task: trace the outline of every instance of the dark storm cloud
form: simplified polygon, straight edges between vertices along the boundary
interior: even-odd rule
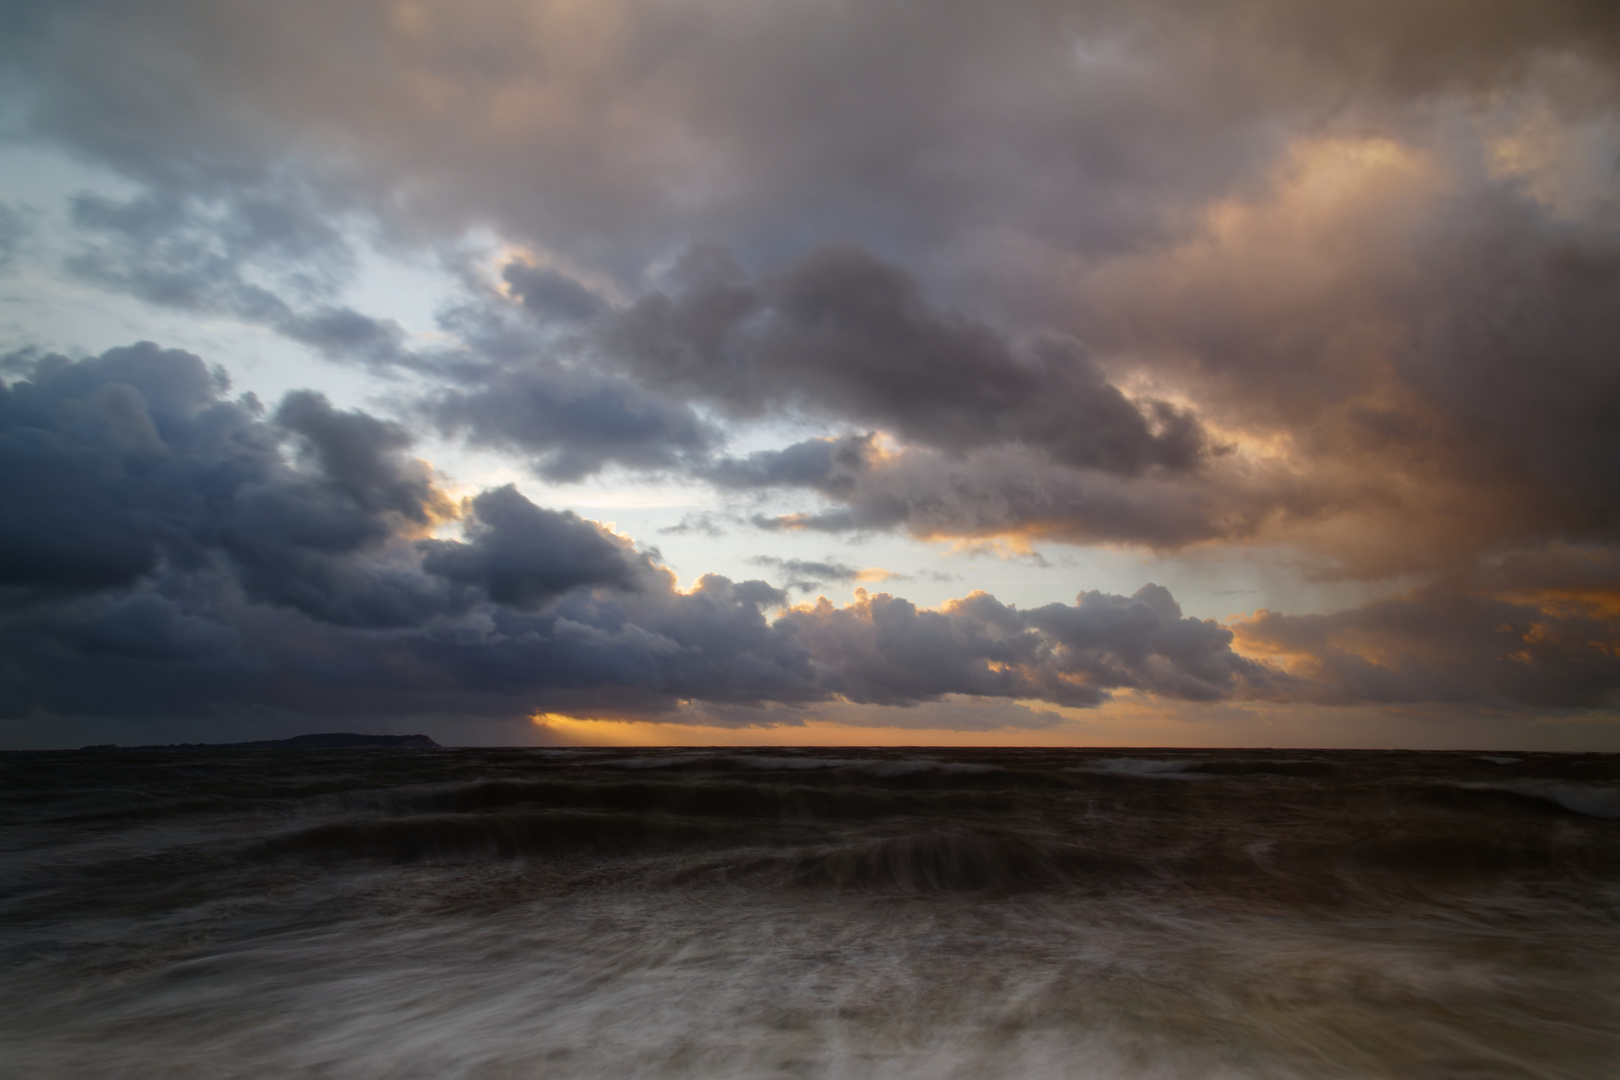
[[[1612,644],[1620,633],[1612,594],[1585,605],[1579,596],[1543,598],[1542,602],[1519,602],[1438,585],[1348,611],[1309,617],[1262,612],[1238,625],[1239,640],[1247,652],[1274,656],[1315,689],[1314,698],[1327,703],[1370,702],[1417,702],[1610,710],[1620,703],[1620,661]]]
[[[510,489],[483,494],[468,506],[468,542],[426,539],[423,533],[455,510],[435,487],[427,467],[406,455],[412,439],[396,424],[337,408],[310,391],[291,393],[268,419],[249,401],[226,400],[224,376],[189,354],[144,343],[76,362],[54,355],[11,359],[28,373],[0,396],[0,503],[0,581],[7,589],[5,618],[14,664],[30,656],[41,666],[8,700],[11,714],[62,699],[90,709],[98,691],[127,676],[153,696],[119,705],[115,694],[95,707],[111,712],[182,708],[191,674],[198,676],[190,707],[228,702],[287,676],[289,694],[311,696],[319,685],[359,694],[388,677],[375,665],[389,651],[367,633],[430,626],[495,604],[529,607],[581,587],[636,589],[651,572],[641,557],[593,524],[535,507]]]
[[[292,448],[304,470],[237,489],[215,526],[220,544],[235,563],[251,598],[288,605],[328,622],[359,626],[412,625],[459,601],[442,583],[415,573],[400,537],[420,531],[450,512],[448,501],[435,488],[426,466],[403,455],[412,441],[402,428],[358,412],[337,411],[321,395],[302,390],[288,395],[274,414],[274,423],[291,436]]]
[[[578,480],[613,463],[641,470],[668,469],[701,462],[720,435],[687,405],[667,400],[626,379],[539,365],[531,368],[493,369],[466,388],[447,389],[430,394],[417,406],[447,435],[464,437],[470,444],[511,451],[525,457],[539,476],[556,481]]]
[[[1570,533],[1613,538],[1620,523],[1620,373],[1615,361],[1620,341],[1620,227],[1580,228],[1557,220],[1531,201],[1503,193],[1489,193],[1473,205],[1453,207],[1446,242],[1426,252],[1425,276],[1451,285],[1433,299],[1420,341],[1403,367],[1424,399],[1471,435],[1465,448],[1544,499]]]
[[[295,391],[286,396],[273,417],[277,424],[298,436],[298,451],[333,486],[359,506],[371,511],[391,511],[420,526],[430,522],[433,503],[442,498],[435,493],[425,468],[416,463],[406,463],[400,455],[415,441],[401,426],[357,411],[338,411],[321,395],[311,391]]]
[[[1434,224],[1416,253],[1373,248],[1339,260],[1334,289],[1283,298],[1291,331],[1275,338],[1276,303],[1253,310],[1248,251],[1175,251],[1107,269],[1093,285],[1110,316],[1096,325],[1102,339],[1195,357],[1212,406],[1293,437],[1307,456],[1330,466],[1311,484],[1292,475],[1220,468],[1228,447],[1211,443],[1187,411],[1149,398],[1133,404],[1070,344],[1048,337],[1017,349],[983,325],[928,304],[904,273],[852,248],[819,251],[777,274],[748,280],[721,251],[693,251],[673,275],[676,285],[606,317],[599,341],[640,383],[560,357],[553,343],[505,328],[490,297],[450,314],[466,348],[456,357],[407,353],[398,327],[331,305],[295,312],[265,290],[233,284],[232,303],[260,305],[280,330],[334,354],[434,371],[463,385],[431,393],[419,406],[445,433],[521,454],[547,479],[575,480],[614,463],[641,469],[691,469],[725,487],[803,486],[847,506],[799,516],[788,523],[835,530],[904,527],[922,536],[1022,533],[1072,540],[1119,540],[1170,548],[1205,539],[1245,540],[1263,529],[1397,505],[1387,489],[1330,475],[1334,462],[1368,463],[1418,481],[1400,514],[1420,522],[1435,499],[1421,488],[1446,486],[1473,500],[1471,511],[1402,539],[1408,562],[1449,558],[1461,542],[1482,551],[1503,538],[1533,538],[1556,515],[1579,534],[1607,535],[1615,456],[1609,416],[1620,399],[1606,352],[1615,335],[1617,244],[1606,232],[1560,223],[1523,196],[1486,186]],[[744,417],[789,408],[830,420],[883,425],[911,444],[899,453],[877,453],[870,434],[811,440],[783,450],[708,460],[723,436],[680,396]],[[1370,325],[1408,337],[1377,380],[1346,364],[1342,338]],[[1395,255],[1416,255],[1425,275],[1404,270],[1399,291],[1382,284]],[[1170,274],[1181,293],[1155,294],[1153,275]],[[1386,549],[1369,568],[1383,573],[1399,554]],[[1145,482],[1121,486],[1106,475],[1141,476]],[[1191,276],[1178,261],[1203,259]],[[219,282],[203,267],[196,282]]]
[[[928,303],[912,276],[852,245],[818,249],[780,271],[750,282],[724,252],[701,248],[688,253],[674,272],[675,291],[644,296],[606,330],[606,349],[652,386],[699,396],[744,417],[790,409],[837,420],[882,427],[913,443],[959,452],[986,445],[1022,444],[1068,466],[1132,475],[1153,467],[1182,472],[1194,468],[1206,450],[1203,434],[1192,417],[1159,400],[1135,405],[1101,375],[1079,344],[1051,337],[1019,349],[990,327]]]
[[[309,390],[290,393],[268,417],[251,400],[229,401],[225,376],[191,354],[143,343],[82,360],[22,354],[8,362],[28,375],[6,386],[0,423],[6,454],[0,634],[7,662],[5,714],[192,715],[246,702],[299,715],[463,713],[514,715],[553,710],[660,714],[686,700],[738,704],[846,701],[907,704],[956,693],[1094,705],[1122,686],[1195,699],[1249,692],[1274,676],[1231,653],[1229,631],[1182,617],[1164,591],[1150,586],[1132,599],[1088,593],[1072,611],[1059,604],[1023,613],[980,593],[932,613],[885,594],[847,607],[787,608],[788,594],[766,584],[706,576],[689,593],[675,590],[672,575],[596,524],[536,506],[511,487],[482,493],[461,509],[463,539],[434,539],[427,531],[455,514],[398,424],[338,408]]]
[[[189,613],[172,601],[151,593],[135,593],[106,600],[97,606],[82,625],[82,631],[76,642],[87,654],[150,661],[173,662],[196,662],[218,657],[231,657],[240,654],[240,638],[234,629],[208,618]]]
[[[948,604],[942,611],[923,611],[906,601],[882,593],[840,610],[823,600],[812,608],[795,609],[788,617],[826,670],[828,682],[850,701],[887,704],[922,700],[944,692],[980,696],[1040,699],[1073,706],[1097,705],[1119,688],[1138,689],[1180,699],[1207,700],[1261,692],[1282,676],[1231,652],[1232,632],[1210,620],[1185,619],[1166,590],[1149,584],[1131,598],[1087,591],[1074,606],[1054,604],[1022,612],[982,592]]]
[[[7,388],[4,409],[5,468],[5,580],[21,590],[89,591],[130,584],[151,573],[194,573],[226,559],[249,598],[298,608],[320,619],[356,625],[410,624],[450,602],[443,584],[396,568],[399,540],[449,510],[423,465],[402,454],[410,441],[400,428],[364,414],[334,410],[322,396],[307,391],[291,394],[268,422],[252,402],[225,400],[226,378],[191,354],[144,343],[76,362],[50,354],[28,363],[29,378]]]
[[[1527,594],[1599,597],[1606,595],[1620,596],[1620,544],[1554,542],[1535,549],[1520,550],[1475,574],[1473,579],[1489,591],[1504,594]]]
[[[1171,365],[1225,422],[1262,438],[1284,438],[1297,461],[1310,464],[1323,504],[1346,516],[1341,551],[1355,573],[1449,566],[1454,560],[1555,536],[1613,540],[1620,478],[1620,370],[1612,361],[1620,327],[1620,232],[1608,218],[1575,220],[1512,183],[1481,179],[1465,187],[1442,177],[1433,159],[1384,143],[1325,146],[1285,169],[1267,196],[1228,205],[1223,230],[1101,270],[1088,282],[1097,300],[1099,339],[1180,358]],[[1323,182],[1340,185],[1330,200],[1319,194]]]
[[[992,5],[782,3],[742,13],[725,2],[558,4],[360,2],[344,5],[163,0],[134,10],[113,2],[6,5],[5,67],[25,131],[65,144],[165,193],[262,187],[298,169],[328,204],[386,213],[399,231],[456,232],[472,224],[552,247],[627,279],[654,257],[698,237],[726,243],[752,264],[782,263],[828,237],[857,237],[937,272],[1003,242],[1079,257],[1133,250],[1173,235],[1188,209],[1254,181],[1294,133],[1318,133],[1338,120],[1381,127],[1408,123],[1405,105],[1449,94],[1472,100],[1527,86],[1552,61],[1574,61],[1554,106],[1574,113],[1612,99],[1620,26],[1604,0],[1415,0],[1304,7],[1281,0],[1071,4],[1040,0]],[[562,310],[584,310],[577,291]]]
[[[1360,4],[1302,8],[1283,0],[1269,0],[1249,7],[1268,44],[1280,45],[1352,84],[1373,85],[1392,95],[1419,95],[1457,87],[1488,88],[1523,77],[1526,64],[1539,54],[1574,54],[1608,66],[1620,57],[1620,19],[1612,6],[1599,0],[1567,0],[1561,3],[1533,4],[1504,0],[1471,3],[1466,0],[1437,0],[1415,4],[1386,0]],[[1204,8],[1203,18],[1211,25],[1230,12],[1221,5],[1187,5]]]
[[[502,279],[526,308],[544,319],[554,319],[568,322],[588,320],[604,307],[603,301],[577,280],[552,268],[534,266],[515,260],[502,267]]]
[[[598,585],[628,590],[638,588],[638,563],[627,550],[605,543],[601,529],[569,512],[558,512],[536,506],[510,486],[482,493],[470,501],[471,525],[468,542],[424,541],[424,569],[449,581],[475,584],[493,602],[519,608],[531,608],[580,586]]]
[[[874,454],[873,435],[812,438],[779,450],[756,451],[742,458],[721,458],[704,470],[706,477],[722,487],[742,489],[759,489],[779,487],[806,487],[833,497],[848,497],[853,491],[858,478],[870,469]]]
[[[185,514],[194,502],[184,494],[175,499],[167,481],[174,470],[159,425],[172,428],[184,425],[215,400],[220,378],[193,356],[140,344],[75,364],[59,356],[10,356],[8,367],[27,366],[33,377],[0,390],[0,507],[0,581],[19,589],[74,592],[128,584],[158,564],[158,537],[166,531],[162,508]],[[255,473],[266,447],[249,442],[230,448],[222,463]],[[226,429],[239,425],[245,411],[241,406],[220,404],[205,422]]]
[[[759,452],[739,461],[723,463],[715,478],[736,487],[749,479],[771,477],[779,484],[805,487],[834,501],[832,509],[756,518],[756,524],[769,529],[804,529],[831,533],[902,528],[920,538],[1021,536],[1083,542],[1124,542],[1172,549],[1211,539],[1240,539],[1253,534],[1283,506],[1311,514],[1323,495],[1283,485],[1257,491],[1216,481],[1197,483],[1174,476],[1131,480],[1093,471],[1070,470],[1010,448],[991,448],[960,457],[921,449],[874,455],[865,439],[813,440],[779,452]],[[841,457],[826,452],[829,447],[860,448]],[[829,465],[823,474],[810,468],[817,462]]]

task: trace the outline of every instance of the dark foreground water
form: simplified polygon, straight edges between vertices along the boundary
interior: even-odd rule
[[[1620,1064],[1620,759],[1598,756],[1335,752],[1097,751],[152,750],[0,754],[0,1070],[10,1077],[694,1077],[1615,1078]]]

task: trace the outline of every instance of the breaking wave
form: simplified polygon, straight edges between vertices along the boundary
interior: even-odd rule
[[[1595,818],[1620,819],[1620,785],[1604,786],[1535,779],[1527,779],[1517,782],[1493,785],[1485,784],[1471,786],[1478,790],[1499,791],[1551,804],[1573,813]]]

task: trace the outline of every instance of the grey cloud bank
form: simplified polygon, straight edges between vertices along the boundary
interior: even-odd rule
[[[904,706],[953,694],[1095,707],[1123,688],[1184,700],[1476,701],[1554,707],[1608,704],[1620,679],[1609,654],[1573,655],[1508,604],[1475,614],[1429,599],[1394,602],[1327,619],[1263,615],[1237,628],[1250,643],[1311,660],[1303,674],[1234,653],[1234,629],[1184,616],[1168,590],[1149,584],[1131,598],[1087,591],[1077,602],[1020,610],[979,592],[930,612],[887,594],[789,608],[786,594],[762,582],[706,577],[689,594],[673,590],[671,575],[592,522],[537,506],[510,487],[480,493],[461,509],[464,540],[433,538],[428,527],[457,513],[409,449],[403,429],[363,413],[338,411],[313,392],[292,393],[272,414],[226,396],[226,379],[192,355],[143,343],[77,362],[54,356],[11,359],[29,375],[6,388],[0,417],[5,585],[5,711],[14,730],[71,716],[204,716],[247,705],[305,716],[506,716],[559,711],[655,717],[691,700],[728,706],[830,701]],[[1345,646],[1345,640],[1411,650],[1399,665],[1373,666]],[[1515,679],[1478,678],[1513,647],[1527,648]],[[1576,639],[1594,624],[1574,618],[1554,629]],[[1484,647],[1449,646],[1472,627]]]
[[[957,692],[1094,704],[1113,686],[1161,685],[1185,696],[1224,692],[1253,667],[1226,652],[1231,633],[1158,607],[1203,642],[1151,641],[1160,618],[1135,601],[1113,600],[1142,612],[1112,636],[1098,625],[1064,631],[1049,612],[1020,614],[981,594],[944,613],[923,612],[886,595],[858,609],[809,608],[766,617],[787,598],[768,584],[707,577],[692,594],[674,592],[669,575],[591,522],[536,506],[511,488],[485,491],[464,506],[464,540],[434,539],[427,529],[456,513],[422,464],[406,456],[410,440],[399,426],[362,413],[338,411],[311,391],[291,394],[271,414],[226,396],[226,379],[189,354],[143,343],[77,362],[53,355],[10,360],[27,372],[4,392],[4,565],[7,570],[7,711],[13,720],[32,715],[205,712],[240,703],[323,712],[535,712],[564,707],[656,714],[689,697],[718,702],[817,701],[837,694],[856,702],[908,703]],[[1144,666],[1151,655],[1165,671],[1185,662],[1186,678],[1167,681]]]

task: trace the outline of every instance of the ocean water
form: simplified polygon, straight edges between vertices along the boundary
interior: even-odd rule
[[[1366,752],[990,750],[217,750],[0,754],[0,1071],[11,1077],[272,1077],[1381,1078],[1467,1080],[1620,1077],[1620,759],[1599,755]]]

